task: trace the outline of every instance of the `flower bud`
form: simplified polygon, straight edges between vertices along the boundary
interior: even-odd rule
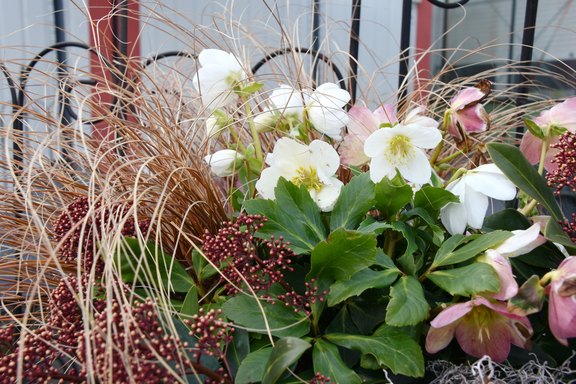
[[[241,162],[244,158],[244,156],[234,150],[228,149],[224,149],[216,152],[210,155],[205,156],[204,161],[210,166],[211,170],[216,176],[223,177],[230,176],[234,174],[239,167]]]

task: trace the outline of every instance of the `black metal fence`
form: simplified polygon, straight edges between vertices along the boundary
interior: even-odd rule
[[[28,98],[27,87],[30,75],[40,61],[48,54],[55,53],[58,66],[57,73],[58,85],[58,114],[63,125],[68,125],[78,118],[67,99],[71,86],[67,79],[67,49],[78,48],[96,54],[96,49],[82,42],[65,41],[64,8],[62,0],[53,0],[55,44],[42,50],[16,75],[12,74],[4,64],[0,63],[0,70],[9,88],[13,115],[12,129],[17,132],[23,132],[26,116],[23,110]],[[296,52],[312,55],[327,64],[333,71],[341,87],[349,91],[354,102],[357,94],[358,60],[360,32],[362,4],[362,0],[353,0],[351,6],[351,27],[349,45],[350,58],[346,82],[343,70],[339,68],[326,56],[320,51],[315,39],[312,47],[296,47]],[[114,74],[124,74],[127,70],[126,58],[128,54],[128,8],[129,2],[138,0],[115,0],[111,23],[114,40],[113,57],[104,63],[112,75],[112,79],[117,86],[123,86],[122,76],[114,76]],[[402,23],[400,44],[398,76],[399,92],[398,99],[401,104],[406,95],[406,87],[401,86],[408,74],[411,51],[410,43],[411,19],[413,0],[402,0]],[[526,0],[526,6],[520,60],[527,65],[531,63],[538,8],[538,0]],[[192,53],[181,51],[170,51],[155,55],[141,63],[145,67],[163,58],[182,56],[195,58]],[[445,2],[437,0],[425,0],[448,13],[453,9],[465,6],[471,0],[462,0],[454,2]],[[265,63],[291,50],[279,49],[268,54],[253,66],[252,72],[256,73]],[[13,156],[14,164],[22,164],[22,151],[18,142],[13,142]],[[319,0],[313,0],[312,4],[315,26],[313,31],[317,31]],[[123,101],[116,97],[110,107],[122,114],[123,108],[117,108]],[[531,80],[526,73],[517,78],[518,85],[528,84]],[[95,85],[94,79],[88,78],[80,80],[82,84]],[[521,105],[524,101],[520,98],[516,102]]]

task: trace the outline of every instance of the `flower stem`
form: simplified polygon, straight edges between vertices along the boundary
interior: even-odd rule
[[[545,167],[545,161],[548,151],[550,144],[550,139],[547,137],[543,139],[538,168],[538,174],[543,175]],[[536,199],[531,199],[520,211],[520,213],[526,216],[529,215],[532,210],[537,206],[538,202]]]
[[[444,143],[444,139],[446,135],[449,116],[449,110],[445,110],[442,126],[442,139],[436,147],[430,160],[430,163],[434,166],[443,148]]]
[[[261,164],[263,162],[263,158],[262,147],[258,132],[256,128],[248,100],[246,97],[241,97],[242,101],[244,105],[246,115],[252,137],[255,150],[256,157]]]

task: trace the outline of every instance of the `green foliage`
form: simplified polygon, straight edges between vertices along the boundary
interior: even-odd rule
[[[392,326],[401,326],[414,325],[419,323],[427,318],[430,307],[425,298],[423,287],[417,279],[411,276],[402,276],[392,287],[390,291],[390,301],[387,307],[386,319],[386,323]]]
[[[354,274],[349,280],[335,282],[330,288],[328,296],[328,305],[333,306],[353,296],[357,296],[366,290],[372,288],[383,288],[392,284],[396,279],[399,273],[398,269],[387,269],[382,271],[378,271],[367,268],[365,268]]]
[[[387,218],[392,218],[405,206],[412,201],[413,192],[411,187],[404,182],[399,176],[391,180],[387,178],[383,178],[375,187],[376,208]]]
[[[313,362],[314,372],[319,372],[330,378],[331,382],[338,383],[344,383],[357,384],[362,383],[362,380],[355,371],[348,367],[342,359],[337,346],[320,338],[314,343],[313,356]]]
[[[563,215],[555,199],[552,191],[548,186],[546,181],[526,159],[517,147],[509,144],[499,143],[487,143],[488,151],[493,161],[498,167],[517,187],[544,206],[550,213],[555,221],[563,221]]]
[[[433,216],[437,217],[440,210],[443,207],[447,204],[453,202],[459,202],[459,198],[443,188],[438,188],[430,186],[424,186],[414,194],[414,207],[423,208]]]
[[[279,302],[273,304],[264,300],[258,300],[253,297],[248,295],[241,294],[230,298],[222,305],[222,309],[225,315],[231,320],[238,324],[248,328],[252,332],[264,334],[269,333],[277,337],[292,336],[298,337],[306,335],[309,332],[310,322],[302,312],[296,312]]]
[[[241,364],[238,369],[235,379],[235,384],[241,384],[260,383],[264,375],[266,365],[272,353],[272,348],[264,348],[250,353],[243,359]]]
[[[429,274],[428,277],[432,282],[446,291],[453,295],[461,295],[468,296],[483,292],[497,292],[500,288],[498,276],[493,268],[489,264],[478,262],[466,266],[452,269],[438,270]]]
[[[494,231],[482,235],[466,237],[462,235],[455,235],[448,239],[437,252],[432,265],[433,268],[461,263],[477,256],[481,253],[488,249],[496,246],[501,243],[512,235],[509,231]],[[467,244],[457,249],[454,248],[466,241]]]
[[[353,177],[348,184],[344,186],[331,214],[330,221],[330,230],[333,231],[339,228],[351,229],[355,229],[358,225],[365,217],[367,213],[374,204],[375,200],[374,185],[371,180],[368,173],[363,173]]]
[[[377,252],[375,235],[342,229],[339,229],[329,235],[328,239],[318,244],[311,253],[311,265],[309,277],[323,279],[327,281],[343,281],[348,280],[357,272],[371,265],[375,262],[376,250]]]
[[[293,337],[286,337],[277,341],[267,362],[264,371],[262,379],[262,384],[272,384],[277,382],[277,381],[290,365],[296,362],[305,351],[311,347],[311,344],[301,339]]]
[[[281,236],[291,243],[291,248],[298,253],[309,253],[318,243],[326,238],[327,233],[319,209],[304,186],[298,187],[281,177],[275,191],[276,201],[260,199],[249,200],[243,205],[248,214],[259,214],[265,216],[268,220],[258,234],[268,239],[272,236],[277,238]]]
[[[138,239],[130,237],[124,237],[123,243],[114,259],[116,265],[120,272],[123,282],[128,283],[138,282],[146,285],[150,285],[157,288],[161,287],[169,292],[188,292],[194,285],[194,281],[180,262],[164,252],[152,242],[148,242],[143,249]]]
[[[414,377],[421,377],[424,373],[424,359],[418,343],[408,336],[393,327],[389,327],[384,330],[377,336],[368,336],[345,334],[329,334],[325,335],[325,339],[337,345],[347,348],[359,351],[362,355],[368,355],[376,359],[379,367],[389,369],[394,373]]]

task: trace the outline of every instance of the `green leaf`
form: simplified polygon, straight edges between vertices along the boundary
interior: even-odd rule
[[[430,308],[425,298],[422,286],[418,280],[411,276],[403,276],[391,287],[390,294],[390,300],[387,308],[386,319],[386,323],[392,326],[404,326],[417,324],[427,318]]]
[[[241,294],[227,300],[222,306],[222,310],[227,317],[234,322],[247,328],[252,332],[266,334],[267,332],[265,317],[272,334],[277,337],[290,336],[301,336],[305,335],[309,332],[310,322],[303,313],[297,312],[280,302],[273,304],[264,300],[259,300],[262,310],[259,306],[258,303],[254,297],[247,295]]]
[[[376,184],[375,190],[376,208],[387,217],[390,218],[397,214],[402,208],[412,201],[413,193],[412,188],[403,181],[398,178],[391,180],[385,177],[380,182]]]
[[[495,246],[501,243],[512,235],[512,233],[505,231],[493,231],[470,239],[471,236],[465,237],[461,235],[454,235],[446,241],[438,251],[433,262],[431,269],[441,266],[451,265],[463,262],[475,257],[486,250]],[[453,249],[464,241],[468,241],[467,244],[455,250]]]
[[[530,133],[536,137],[542,140],[545,138],[544,132],[542,130],[535,122],[527,118],[523,120]]]
[[[255,82],[253,82],[244,87],[240,90],[240,94],[244,97],[251,94],[256,92],[261,89],[264,85],[263,83]]]
[[[556,221],[563,221],[563,215],[554,197],[552,190],[547,184],[545,178],[538,173],[522,154],[518,148],[509,144],[491,142],[487,144],[488,151],[493,161],[500,169],[517,187],[544,206]]]
[[[499,211],[485,218],[483,230],[488,231],[498,230],[497,229],[510,231],[523,229],[527,229],[531,224],[529,220],[522,214],[518,210],[510,208],[508,208],[501,211]]]
[[[369,216],[359,224],[357,230],[364,233],[372,233],[378,235],[383,233],[387,229],[392,227],[391,223],[378,221],[370,216]]]
[[[277,341],[266,364],[262,381],[262,384],[275,384],[277,381],[288,367],[297,361],[304,352],[311,347],[311,344],[301,339],[294,337],[286,337]]]
[[[447,204],[453,202],[459,202],[459,198],[450,192],[442,188],[437,188],[430,186],[424,186],[414,194],[414,207],[418,208],[422,208],[429,212],[433,216],[437,217],[441,208]]]
[[[241,384],[260,383],[264,375],[266,365],[272,353],[272,348],[265,348],[252,352],[245,357],[238,369],[235,379],[235,384]]]
[[[355,273],[375,263],[376,249],[376,239],[374,235],[360,232],[342,229],[339,229],[329,235],[327,240],[320,243],[313,250],[311,256],[311,268],[308,277],[321,278],[328,280],[348,280]]]
[[[348,383],[353,384],[362,383],[362,379],[351,369],[345,364],[341,357],[337,347],[333,344],[318,338],[314,346],[313,353],[313,362],[314,372],[319,372],[325,376],[329,377],[331,382],[336,383]]]
[[[559,223],[551,219],[547,223],[544,232],[545,237],[549,240],[553,242],[557,243],[569,248],[569,251],[576,251],[576,244],[574,244],[566,232],[562,228]]]
[[[242,329],[235,328],[233,335],[233,340],[228,346],[226,353],[226,359],[229,367],[233,376],[237,375],[239,367],[249,354],[250,350],[250,340],[249,333]]]
[[[477,262],[463,267],[445,270],[439,270],[431,273],[427,276],[434,284],[453,295],[459,295],[468,296],[482,292],[496,292],[500,289],[500,285],[497,273],[490,265],[481,262]]]
[[[123,282],[130,283],[137,281],[145,285],[161,286],[168,291],[179,292],[187,292],[194,286],[194,282],[192,278],[181,263],[172,256],[165,253],[152,242],[148,242],[143,249],[138,239],[126,236],[123,240],[123,245],[115,258],[115,261],[122,277]]]
[[[198,293],[196,286],[192,286],[186,295],[181,308],[180,313],[186,317],[191,317],[199,312]]]
[[[370,179],[369,173],[365,173],[353,177],[347,185],[343,186],[337,201],[331,214],[330,223],[331,232],[340,227],[347,229],[355,229],[358,225],[365,217],[368,212],[374,205],[374,185]]]
[[[364,355],[369,355],[373,356],[381,367],[388,368],[395,374],[399,374],[414,377],[422,377],[424,374],[424,360],[422,352],[419,346],[412,338],[393,328],[390,328],[377,336],[368,336],[344,334],[328,334],[323,338],[337,345],[347,348],[359,351]]]
[[[411,226],[404,222],[400,221],[395,221],[397,222],[392,223],[392,228],[397,231],[401,233],[403,238],[406,243],[406,247],[403,254],[397,259],[397,263],[402,269],[404,273],[411,274],[415,274],[418,267],[415,261],[414,256],[414,252],[419,249],[416,239],[416,230]]]
[[[277,238],[281,236],[291,243],[291,248],[297,253],[309,253],[318,243],[326,238],[326,229],[323,223],[320,210],[304,186],[298,187],[281,177],[275,190],[276,201],[259,199],[246,201],[244,209],[250,214],[260,214],[269,219],[257,233],[268,240],[272,236]]]
[[[353,296],[357,296],[366,290],[372,288],[383,288],[392,284],[396,279],[399,273],[398,269],[388,269],[381,271],[376,271],[366,268],[355,273],[348,281],[339,281],[331,286],[328,296],[328,306],[333,306]]]

